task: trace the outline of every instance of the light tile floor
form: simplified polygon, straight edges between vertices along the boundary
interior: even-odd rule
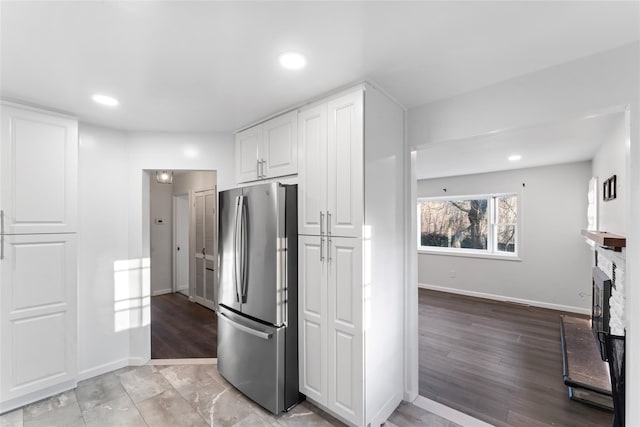
[[[71,390],[0,416],[0,427],[98,426],[102,427],[123,426],[129,427],[142,426],[163,427],[190,426],[291,426],[342,426],[342,423],[308,402],[303,402],[287,413],[275,417],[245,397],[219,375],[215,365],[188,364],[186,365],[129,367],[80,382],[75,390]],[[458,425],[412,404],[402,403],[385,423],[385,427],[423,426],[454,427]]]

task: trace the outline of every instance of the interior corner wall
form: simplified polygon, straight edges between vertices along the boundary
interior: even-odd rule
[[[127,278],[123,267],[129,259],[128,242],[128,147],[126,133],[80,123],[79,132],[78,200],[79,218],[78,247],[78,341],[79,379],[84,379],[128,365],[129,353],[129,333],[126,320],[122,316],[127,314],[122,306],[127,304]]]
[[[151,218],[150,231],[150,264],[152,267],[150,273],[150,287],[152,296],[159,295],[172,292],[173,284],[173,192],[173,184],[158,183],[155,179],[150,179],[150,214]]]
[[[627,202],[627,178],[626,151],[625,147],[626,139],[625,119],[624,114],[619,114],[612,129],[608,133],[594,156],[592,163],[592,176],[598,177],[598,230],[625,236],[627,230],[625,206]],[[616,176],[616,199],[603,201],[602,186],[605,180],[614,175]]]
[[[591,287],[591,251],[581,235],[581,229],[586,228],[587,193],[591,170],[591,162],[580,162],[567,164],[490,173],[424,180],[418,181],[418,197],[442,196],[445,187],[447,196],[501,193],[518,193],[520,201],[518,240],[518,260],[477,258],[453,255],[418,253],[418,282],[437,289],[473,295],[527,303],[532,305],[578,312],[589,312]]]

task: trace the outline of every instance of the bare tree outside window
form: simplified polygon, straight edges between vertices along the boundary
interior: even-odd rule
[[[471,198],[431,199],[420,199],[419,206],[420,246],[426,248],[450,248],[454,250],[464,250],[485,251],[491,253],[508,253],[515,254],[516,248],[518,212],[518,200],[517,195],[501,195],[499,196],[480,196]]]

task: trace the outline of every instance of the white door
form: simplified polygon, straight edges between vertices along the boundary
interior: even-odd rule
[[[74,386],[77,367],[77,314],[76,307],[77,259],[76,234],[56,234],[42,235],[3,235],[4,258],[0,263],[1,288],[0,340],[2,344],[0,352],[0,412],[19,406],[21,397],[33,401]]]
[[[326,239],[316,236],[299,236],[299,274],[299,342],[299,390],[310,398],[321,404],[327,404],[327,312]]]
[[[217,268],[216,263],[217,249],[216,190],[194,192],[195,226],[195,291],[194,300],[199,303],[214,310],[217,298],[216,293]]]
[[[333,100],[328,102],[328,183],[327,200],[328,232],[334,236],[355,237],[362,237],[363,211],[364,202],[363,194],[363,91],[358,91]]]
[[[180,292],[189,297],[189,219],[190,215],[188,194],[182,195],[174,196],[174,234],[175,238],[174,245],[174,250],[175,280],[174,291]]]
[[[328,366],[328,408],[357,425],[363,425],[364,407],[363,304],[368,304],[363,296],[363,285],[362,262],[362,240],[351,238],[331,238],[327,247],[328,305],[328,335],[327,344]]]
[[[0,151],[0,171],[1,181],[0,212],[5,234],[53,233],[72,232],[77,231],[77,170],[78,144],[77,121],[69,118],[26,108],[15,107],[3,102],[1,110],[2,129]]]
[[[320,235],[322,222],[322,233],[327,231],[323,229],[326,225],[327,171],[327,104],[320,105],[300,112],[298,117],[299,151],[300,166],[299,170],[298,199],[298,224],[299,234],[312,235]]]
[[[259,159],[262,142],[262,124],[245,130],[236,134],[235,150],[236,168],[236,183],[252,181],[259,179],[263,169]]]
[[[261,155],[260,161],[263,161],[263,178],[271,178],[281,176],[296,174],[298,171],[298,164],[297,111],[294,111],[275,118],[263,124],[263,135]]]

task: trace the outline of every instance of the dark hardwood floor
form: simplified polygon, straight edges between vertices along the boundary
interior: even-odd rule
[[[563,312],[421,289],[419,293],[420,349],[419,394],[497,426],[612,426],[612,413],[570,400],[563,382],[559,318]]]
[[[151,359],[198,358],[217,358],[217,318],[215,312],[194,302],[190,302],[187,297],[179,293],[174,293],[151,297]]]

